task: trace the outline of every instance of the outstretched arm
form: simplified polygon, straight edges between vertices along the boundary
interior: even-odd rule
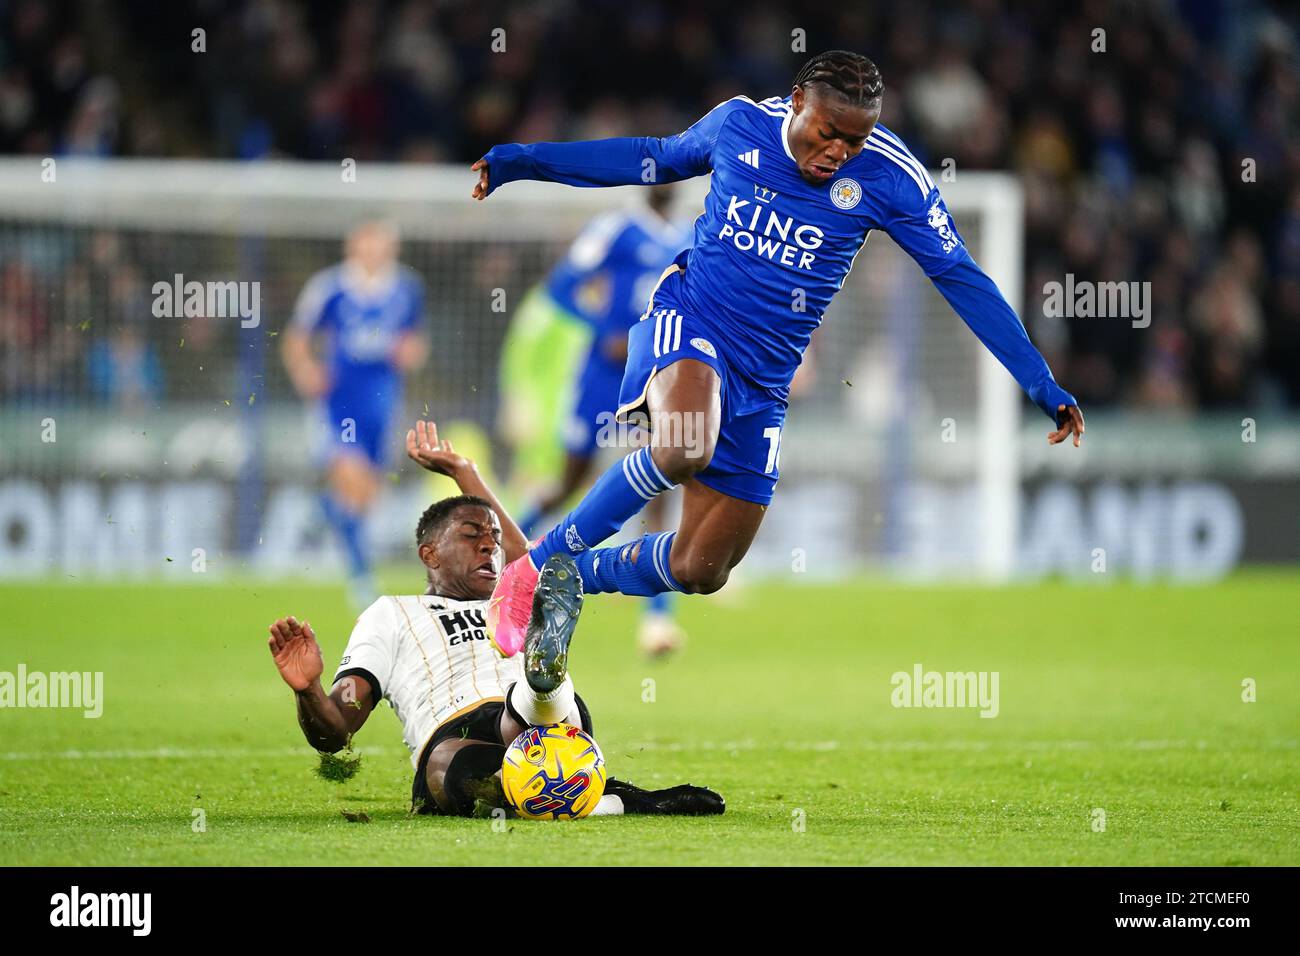
[[[470,168],[480,174],[472,195],[480,201],[505,183],[521,180],[540,180],[587,187],[668,183],[706,174],[712,170],[712,150],[723,121],[738,106],[735,99],[721,104],[682,133],[667,137],[630,137],[567,143],[508,144],[495,146]]]
[[[709,171],[694,166],[687,151],[675,144],[676,137],[664,138],[637,137],[563,143],[509,144],[494,147],[470,168],[481,173],[472,197],[480,200],[505,183],[521,180],[538,180],[587,187],[654,184],[676,182]]]
[[[299,724],[308,742],[316,749],[333,753],[347,746],[351,737],[365,722],[374,706],[369,682],[354,676],[345,676],[338,681],[330,695],[326,695],[320,682],[323,666],[321,650],[310,624],[289,616],[271,624],[268,644],[275,663],[282,677],[295,693]]]
[[[415,428],[408,430],[406,442],[408,456],[423,468],[453,478],[462,493],[483,498],[489,502],[502,527],[502,548],[507,564],[525,554],[528,549],[527,539],[479,473],[473,461],[455,452],[449,440],[439,440],[435,422],[416,421]]]
[[[1020,320],[995,284],[967,254],[947,272],[930,277],[935,286],[984,345],[1012,375],[1034,402],[1057,423],[1057,429],[1048,435],[1049,441],[1055,445],[1072,436],[1074,446],[1079,448],[1084,431],[1083,417],[1075,398],[1057,384],[1046,362],[1030,340]]]
[[[1045,360],[1030,340],[1018,316],[997,287],[971,257],[936,187],[923,196],[912,190],[910,180],[903,182],[895,201],[892,217],[883,225],[891,237],[910,254],[965,323],[1004,366],[1036,404],[1058,427],[1047,436],[1054,445],[1072,436],[1075,447],[1079,447],[1085,426],[1076,399],[1057,384]]]

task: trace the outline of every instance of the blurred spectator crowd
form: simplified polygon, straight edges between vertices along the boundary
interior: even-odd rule
[[[1300,406],[1300,16],[1293,4],[1255,0],[1088,0],[1073,4],[988,0],[801,5],[644,2],[463,2],[416,0],[93,2],[18,0],[0,6],[0,152],[46,156],[162,156],[469,163],[496,142],[672,133],[737,92],[758,98],[787,92],[795,69],[810,54],[829,47],[858,50],[878,61],[887,83],[883,120],[933,168],[1016,170],[1027,187],[1024,319],[1061,380],[1085,404],[1181,409]],[[43,349],[52,375],[77,360],[92,388],[113,395],[126,383],[144,400],[164,389],[164,373],[129,328],[77,353],[67,330],[47,321],[30,267],[5,243],[0,246],[0,392],[30,373],[29,349]],[[1144,329],[1118,319],[1055,318],[1044,315],[1045,284],[1079,280],[1150,282],[1152,322]],[[86,295],[90,311],[144,298],[138,275],[103,273],[118,248],[103,237],[70,256],[65,295]]]

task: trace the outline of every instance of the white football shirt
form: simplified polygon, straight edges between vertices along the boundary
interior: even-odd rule
[[[388,700],[403,726],[403,736],[415,766],[421,750],[439,726],[488,700],[503,700],[511,683],[523,679],[522,654],[504,660],[496,651],[484,630],[487,601],[459,601],[437,595],[383,596],[366,609],[357,620],[333,681],[352,675],[370,679],[373,694]]]

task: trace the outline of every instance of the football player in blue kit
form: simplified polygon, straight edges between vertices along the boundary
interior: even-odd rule
[[[575,373],[572,407],[563,425],[564,465],[559,480],[521,515],[520,526],[528,536],[543,517],[566,502],[588,480],[602,436],[631,436],[634,431],[612,427],[625,367],[629,329],[642,315],[647,297],[662,272],[689,241],[689,236],[671,222],[667,214],[673,198],[673,185],[661,184],[648,189],[646,206],[602,214],[589,223],[548,277],[546,290],[557,303],[592,326],[592,342]],[[677,648],[685,636],[671,614],[671,591],[650,595],[637,633],[638,645],[649,656],[661,656]],[[665,498],[656,496],[644,509],[647,527],[658,530],[665,528]]]
[[[790,95],[756,102],[740,95],[719,105],[686,131],[666,138],[630,137],[588,142],[497,145],[471,167],[480,175],[472,196],[480,200],[508,182],[529,179],[592,186],[669,182],[712,173],[711,186],[690,247],[665,271],[631,337],[618,414],[648,413],[651,423],[702,417],[706,439],[702,452],[659,437],[610,468],[564,519],[502,573],[487,612],[488,629],[500,652],[510,657],[522,646],[540,566],[555,552],[573,555],[588,591],[646,595],[667,590],[706,594],[720,589],[752,543],[779,476],[779,452],[791,379],[817,326],[872,229],[883,230],[910,254],[965,323],[1055,424],[1048,441],[1080,443],[1085,425],[1076,400],[1059,386],[1004,296],[971,257],[928,172],[896,135],[878,123],[885,84],[871,60],[848,51],[830,51],[811,58],[796,75]],[[649,501],[679,483],[685,487],[678,531],[650,534],[620,549],[596,547]]]
[[[423,322],[424,292],[420,276],[398,262],[398,235],[393,227],[379,220],[358,223],[346,239],[344,261],[315,274],[302,290],[283,338],[282,357],[296,391],[314,407],[328,487],[320,499],[325,518],[338,535],[346,555],[350,597],[360,610],[376,598],[364,520],[378,494],[389,447],[390,424],[400,409],[404,376],[424,363],[428,350]],[[319,357],[313,347],[322,346]]]

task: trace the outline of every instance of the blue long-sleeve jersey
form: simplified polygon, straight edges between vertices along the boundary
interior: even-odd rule
[[[830,183],[812,186],[801,177],[789,147],[787,133],[792,116],[791,100],[773,97],[757,103],[742,95],[720,104],[686,131],[666,138],[636,137],[584,142],[497,145],[486,155],[491,189],[525,178],[584,186],[602,186],[676,181],[713,172],[703,214],[696,220],[694,244],[677,258],[685,267],[680,294],[701,318],[717,326],[739,370],[758,384],[783,397],[813,333],[872,229],[882,229],[913,257],[959,315],[1046,414],[1058,421],[1057,406],[1078,404],[1057,383],[1005,298],[970,256],[929,174],[895,134],[877,124],[860,154],[844,164]]]
[[[644,313],[647,300],[656,280],[689,240],[689,235],[677,226],[644,209],[610,211],[595,217],[581,232],[565,256],[548,274],[545,285],[548,295],[557,303],[592,326],[598,343],[608,336],[625,336],[629,328]]]
[[[344,263],[317,272],[304,287],[294,308],[292,325],[302,332],[326,336],[331,385],[330,400],[350,403],[387,402],[400,393],[402,375],[393,364],[393,351],[402,335],[419,330],[423,321],[424,291],[420,277],[406,266],[397,266],[390,274],[368,285],[359,273]]]

